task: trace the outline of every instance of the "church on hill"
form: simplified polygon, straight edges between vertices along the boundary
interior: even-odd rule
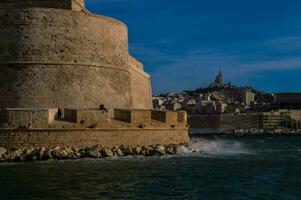
[[[214,82],[212,82],[209,86],[209,88],[229,88],[231,87],[231,83],[224,84],[223,81],[223,76],[221,68],[218,72],[218,74],[217,74],[215,79]]]

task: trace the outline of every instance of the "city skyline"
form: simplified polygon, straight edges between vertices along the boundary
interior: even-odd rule
[[[293,0],[288,4],[283,0],[277,0],[272,3],[257,0],[250,2],[242,2],[235,0],[225,2],[215,1],[201,1],[189,0],[184,2],[177,0],[173,1],[145,0],[104,0],[100,1],[89,0],[86,7],[93,12],[113,17],[125,22],[129,27],[129,34],[130,52],[144,63],[146,71],[152,75],[153,91],[156,94],[169,91],[176,92],[208,86],[222,65],[225,82],[230,82],[238,86],[251,86],[255,88],[271,92],[290,91],[301,91],[301,84],[298,80],[301,70],[301,28],[300,24],[301,16],[300,12],[301,2]]]

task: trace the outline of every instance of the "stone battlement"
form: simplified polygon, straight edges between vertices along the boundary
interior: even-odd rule
[[[147,109],[115,109],[112,111],[107,111],[94,108],[83,108],[79,109],[71,108],[66,108],[62,110],[55,108],[48,109],[44,108],[39,109],[31,108],[6,108],[0,110],[0,122],[2,123],[2,127],[7,128],[23,128],[30,129],[34,128],[38,129],[57,128],[110,128],[123,128],[127,127],[136,128],[176,127],[187,127],[187,116],[186,112],[159,111]]]
[[[0,122],[2,123],[0,129],[0,146],[11,149],[25,147],[38,147],[43,146],[47,147],[60,146],[66,146],[81,147],[97,145],[104,145],[110,147],[121,145],[143,145],[166,144],[185,144],[189,142],[187,130],[186,112],[168,112],[151,110],[133,109],[114,109],[114,117],[108,112],[97,109],[74,109],[66,108],[62,113],[58,108],[50,109],[27,109],[23,108],[19,109],[14,109],[8,108],[0,110]]]

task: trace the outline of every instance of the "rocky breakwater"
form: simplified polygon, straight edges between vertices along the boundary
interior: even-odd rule
[[[183,151],[186,147],[186,145],[175,145],[171,144],[169,145],[161,145],[139,146],[135,147],[129,146],[118,146],[111,148],[105,147],[100,145],[91,147],[84,148],[62,147],[44,148],[46,147],[27,148],[23,148],[11,150],[8,150],[0,146],[0,162],[28,162],[35,161],[58,160],[66,160],[86,158],[91,158],[98,159],[110,157],[138,156],[158,156],[171,155],[176,154]]]

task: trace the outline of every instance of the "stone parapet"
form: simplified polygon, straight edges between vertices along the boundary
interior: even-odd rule
[[[152,124],[151,123],[151,112],[150,110],[134,109],[115,109],[114,112],[114,117],[115,119],[129,123],[135,126],[141,125],[143,126]]]
[[[151,115],[152,119],[168,124],[173,125],[177,125],[178,123],[178,112],[169,111],[153,110],[152,109]]]
[[[34,109],[14,108],[8,108],[0,110],[1,120],[0,122],[3,124],[7,124],[5,126],[18,128],[16,127],[25,128],[42,128],[40,127],[47,128],[57,117],[58,110],[57,108],[51,109]]]
[[[97,109],[75,109],[65,108],[64,111],[65,117],[64,115],[64,120],[78,124],[81,124],[87,126],[101,126],[101,125],[110,123],[110,116],[108,112]]]

